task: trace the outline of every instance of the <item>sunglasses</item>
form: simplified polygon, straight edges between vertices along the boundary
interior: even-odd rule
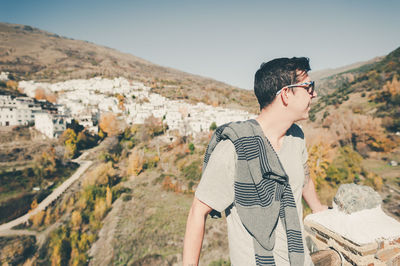
[[[294,84],[286,86],[281,89],[277,91],[276,95],[279,95],[284,88],[302,87],[302,88],[306,89],[309,94],[312,95],[314,94],[315,86],[315,82],[313,81],[309,81],[311,82],[307,82],[298,84]]]

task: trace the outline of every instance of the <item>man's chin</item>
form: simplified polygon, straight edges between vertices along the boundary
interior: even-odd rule
[[[304,117],[300,117],[296,120],[294,121],[296,122],[306,120],[310,119],[309,118],[309,116],[308,111],[307,113],[302,116]]]

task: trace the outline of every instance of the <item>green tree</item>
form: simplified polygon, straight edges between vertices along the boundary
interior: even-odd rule
[[[361,165],[362,159],[361,155],[352,149],[351,146],[346,146],[339,148],[339,154],[333,161],[329,166],[326,173],[327,175],[326,180],[335,182],[336,184],[341,183],[349,183],[353,182],[356,177],[363,171]]]
[[[191,154],[193,154],[195,149],[195,145],[193,143],[189,143],[188,146],[189,151],[190,149]]]
[[[217,127],[216,122],[212,122],[209,129],[212,131],[214,131]]]

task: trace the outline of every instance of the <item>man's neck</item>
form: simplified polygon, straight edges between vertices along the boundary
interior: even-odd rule
[[[284,136],[289,128],[293,125],[293,121],[283,115],[281,111],[276,109],[271,106],[271,108],[264,108],[256,119],[260,125],[265,135],[274,147],[279,149]]]

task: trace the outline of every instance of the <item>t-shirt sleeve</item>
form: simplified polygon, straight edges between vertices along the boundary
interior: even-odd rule
[[[203,173],[199,184],[195,193],[195,197],[215,210],[221,212],[231,205],[234,200],[234,179],[236,164],[236,152],[233,143],[229,140],[224,140],[219,142],[212,153],[206,168]]]

